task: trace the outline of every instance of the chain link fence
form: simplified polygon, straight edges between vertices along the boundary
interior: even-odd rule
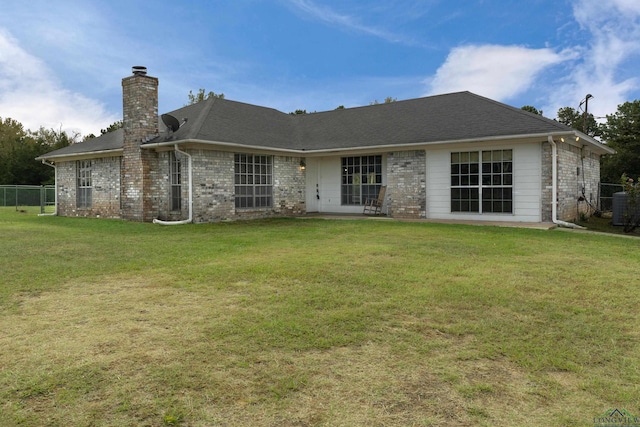
[[[614,193],[623,191],[624,187],[620,184],[604,183],[600,183],[599,192],[600,210],[603,212],[611,212],[613,208],[613,195]]]
[[[15,207],[16,211],[24,207],[40,207],[40,212],[45,213],[54,212],[55,208],[55,185],[40,186],[18,185],[0,185],[0,206],[7,207]]]
[[[40,186],[18,185],[0,185],[0,206],[7,207],[15,207],[17,211],[22,207],[35,207],[39,206],[42,214],[55,211],[55,185]],[[608,212],[612,211],[613,203],[613,194],[624,190],[622,184],[600,183],[599,190],[599,209],[604,212]]]

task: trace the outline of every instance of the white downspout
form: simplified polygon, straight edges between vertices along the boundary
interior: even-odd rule
[[[50,163],[43,159],[42,163],[46,165],[54,168],[54,212],[52,213],[42,213],[37,216],[56,216],[57,214],[57,168],[54,163]]]
[[[157,219],[153,219],[153,223],[163,225],[179,225],[191,223],[193,219],[193,191],[192,162],[192,156],[186,152],[179,150],[178,144],[174,144],[175,152],[184,155],[188,158],[188,185],[189,189],[188,198],[188,219],[179,221],[165,221]]]
[[[584,227],[557,219],[557,156],[558,158],[557,150],[557,146],[552,136],[548,135],[548,141],[551,145],[552,149],[552,219],[553,223],[559,226],[564,227],[580,229],[584,229]]]

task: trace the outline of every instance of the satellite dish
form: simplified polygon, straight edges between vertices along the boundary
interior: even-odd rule
[[[163,114],[162,113],[161,118],[163,122],[171,132],[175,132],[176,131],[180,128],[180,124],[177,118],[169,114]]]

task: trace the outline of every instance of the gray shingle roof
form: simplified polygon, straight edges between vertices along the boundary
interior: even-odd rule
[[[189,120],[169,139],[165,132],[161,132],[160,137],[152,142],[164,142],[170,140],[194,140],[262,146],[272,148],[295,148],[295,130],[296,122],[295,117],[270,108],[262,107],[224,99],[212,98],[196,104],[169,113],[182,122],[185,117]]]
[[[123,149],[123,139],[124,133],[123,129],[119,129],[100,136],[83,142],[72,144],[66,147],[44,154],[36,159],[47,159],[55,157],[62,157],[101,152],[110,151],[118,151]]]
[[[181,122],[186,118],[186,123],[172,135],[168,135],[162,125],[160,135],[147,144],[187,141],[197,141],[213,143],[226,143],[273,149],[314,151],[319,150],[338,150],[362,147],[391,146],[425,143],[441,143],[497,137],[522,136],[555,133],[574,133],[573,129],[557,122],[468,92],[459,92],[450,94],[427,97],[370,106],[301,115],[291,115],[272,109],[224,99],[214,98],[181,108],[170,113]],[[123,131],[119,130],[108,134],[46,154],[41,159],[100,151],[122,149]]]
[[[467,92],[461,92],[450,94],[414,99],[364,107],[308,115],[300,117],[300,140],[306,149],[336,149],[361,146],[396,145],[443,142],[485,138],[500,136],[517,136],[567,131],[571,129],[555,121]]]

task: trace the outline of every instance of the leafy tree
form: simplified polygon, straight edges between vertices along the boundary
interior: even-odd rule
[[[602,182],[618,182],[623,174],[638,181],[640,177],[640,100],[636,100],[619,105],[616,113],[611,115],[607,115],[607,119],[602,128],[602,135],[608,146],[616,150],[616,154],[604,156],[601,165],[601,178]]]
[[[123,121],[121,120],[115,122],[110,125],[105,129],[101,129],[101,135],[120,129],[123,127]]]
[[[520,108],[525,111],[526,111],[539,115],[543,115],[543,110],[539,110],[535,107],[530,105],[526,105]]]
[[[303,115],[308,114],[306,110],[298,109],[294,111],[289,113],[291,115]]]
[[[29,136],[27,131],[24,130],[22,124],[10,118],[0,119],[0,185],[14,184],[18,184],[14,165],[17,157],[18,157],[22,147],[29,144],[25,141]]]
[[[345,109],[344,105],[340,105],[334,110],[341,110]]]
[[[45,152],[56,150],[78,142],[82,136],[78,133],[70,135],[61,129],[57,131],[54,129],[46,129],[40,126],[39,130],[31,134],[42,147],[46,150]]]
[[[75,141],[80,135],[70,136],[62,130],[58,131],[41,128],[36,132],[26,131],[21,124],[13,119],[8,118],[0,121],[0,184],[9,185],[40,185],[54,182],[54,176],[53,169],[34,159],[43,154],[66,146]]]
[[[224,99],[225,95],[222,93],[217,94],[212,91],[206,92],[204,88],[200,88],[197,94],[194,94],[190,89],[188,96],[189,101],[187,105],[191,105],[202,101],[207,99],[214,98],[219,98]]]
[[[61,129],[57,130],[40,127],[38,131],[31,133],[31,138],[35,140],[34,152],[25,157],[21,163],[24,169],[22,174],[21,183],[37,185],[53,184],[55,179],[54,172],[52,168],[35,160],[35,158],[45,153],[65,147],[79,141],[81,136],[78,132],[70,135]]]
[[[100,130],[100,134],[103,135],[107,133],[109,133],[122,128],[123,126],[123,120],[119,120],[111,124],[106,128]],[[82,140],[85,141],[89,140],[97,137],[95,134],[92,133],[87,135],[86,134]]]
[[[590,136],[595,137],[601,136],[602,130],[600,126],[596,121],[592,113],[585,114],[571,107],[563,107],[558,110],[557,117],[557,121],[573,128]],[[585,125],[585,115],[586,117],[586,128]]]
[[[387,104],[398,101],[397,100],[397,98],[387,97],[386,96],[383,103],[386,104]],[[370,101],[370,105],[378,105],[380,104],[377,99],[371,102]]]

